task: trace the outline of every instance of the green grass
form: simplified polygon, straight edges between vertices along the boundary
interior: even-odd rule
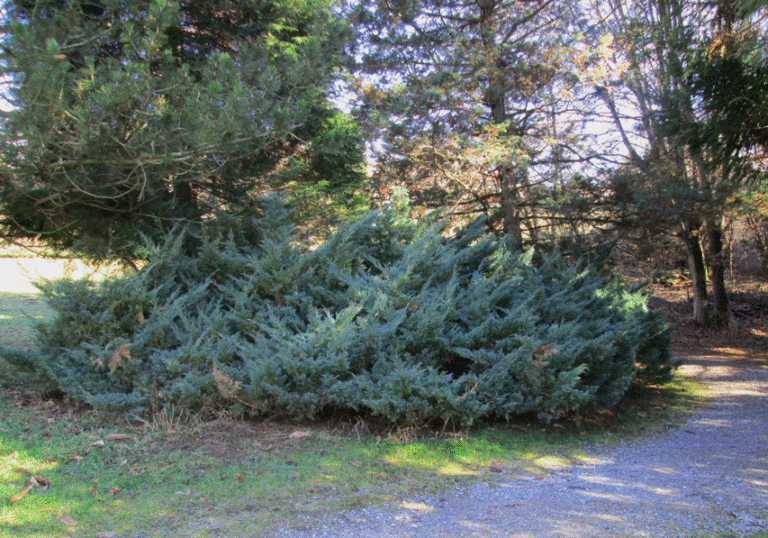
[[[524,421],[442,433],[409,430],[379,431],[367,423],[302,425],[244,422],[224,417],[207,423],[171,410],[140,426],[75,409],[61,401],[46,401],[35,388],[33,381],[0,360],[0,536],[33,538],[134,536],[142,533],[157,537],[207,537],[212,535],[269,536],[272,525],[289,528],[344,509],[390,503],[413,503],[415,498],[474,482],[490,482],[517,476],[544,476],[590,458],[592,447],[610,445],[618,440],[656,434],[679,423],[708,396],[705,389],[681,377],[668,386],[632,390],[616,409],[596,411],[586,416],[546,426]],[[27,347],[33,345],[33,324],[51,313],[35,294],[0,293],[0,344]],[[20,496],[33,475],[39,484]],[[303,437],[290,436],[298,431],[309,434]]]
[[[61,403],[32,401],[20,390],[5,390],[0,403],[0,536],[53,537],[132,536],[143,532],[155,536],[208,536],[214,527],[223,535],[268,536],[271,525],[292,526],[344,509],[388,503],[408,503],[416,496],[435,493],[462,484],[521,476],[544,476],[589,458],[589,448],[629,437],[653,434],[680,421],[701,399],[699,386],[681,379],[669,387],[631,396],[617,412],[607,412],[589,423],[572,421],[545,427],[532,423],[492,426],[441,435],[403,430],[377,435],[353,426],[310,425],[297,428],[287,424],[249,423],[225,418],[205,423],[193,419],[181,424],[177,417],[165,416],[141,427],[74,410]],[[46,489],[34,487],[13,506],[6,502],[23,491],[31,473],[52,484]],[[300,439],[290,437],[296,430],[308,434]],[[643,416],[637,415],[638,406],[648,410]]]
[[[33,328],[34,324],[50,317],[51,311],[38,294],[30,293],[22,293],[0,292],[0,346],[22,348],[28,348],[34,345],[34,335]]]
[[[4,250],[0,248],[0,346],[22,348],[30,348],[34,343],[34,324],[50,317],[52,312],[29,280],[53,279],[67,277],[77,278],[88,277],[97,279],[121,269],[117,266],[90,267],[77,260],[53,258],[35,258],[23,259],[2,257]]]

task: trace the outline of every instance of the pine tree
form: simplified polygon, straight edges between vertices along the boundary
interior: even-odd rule
[[[2,184],[0,207],[5,237],[38,237],[58,248],[71,248],[95,257],[109,255],[136,257],[142,236],[158,237],[179,222],[210,221],[213,212],[248,213],[255,193],[279,188],[289,180],[308,187],[326,182],[347,193],[340,203],[349,204],[363,179],[360,137],[328,100],[327,91],[335,76],[347,33],[344,24],[333,18],[326,0],[258,2],[173,2],[154,0],[124,3],[113,0],[62,2],[52,0],[18,1],[5,3],[3,55],[4,72],[14,108],[2,121]],[[294,177],[285,177],[286,160],[302,153],[302,166],[293,166]]]
[[[458,216],[488,215],[488,227],[510,235],[520,244],[535,242],[563,220],[556,210],[552,193],[561,191],[572,175],[571,165],[588,161],[592,153],[577,125],[591,109],[578,76],[577,56],[572,51],[582,37],[578,2],[475,1],[454,3],[431,0],[394,2],[362,1],[354,14],[359,46],[356,89],[360,98],[358,115],[378,159],[374,179],[385,193],[392,185],[406,185],[418,205],[451,207]]]

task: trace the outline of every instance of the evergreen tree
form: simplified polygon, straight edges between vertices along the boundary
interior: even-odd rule
[[[277,189],[289,180],[317,185],[327,181],[326,194],[334,195],[333,188],[346,192],[345,204],[363,180],[362,148],[358,134],[329,102],[328,95],[348,32],[344,24],[334,18],[326,0],[299,2],[291,0],[234,2],[227,0],[200,2],[90,0],[86,1],[20,0],[5,3],[2,65],[14,108],[2,121],[0,211],[5,237],[38,237],[58,248],[72,248],[91,256],[137,257],[142,236],[158,237],[180,221],[200,223],[219,211],[238,213],[253,211],[254,190]],[[286,177],[286,159],[302,153],[302,167],[292,166],[293,177]]]
[[[768,100],[764,97],[768,91],[768,39],[765,34],[765,22],[768,12],[764,1],[742,0],[721,0],[716,3],[717,8],[713,24],[699,48],[692,50],[688,72],[688,83],[701,99],[702,116],[692,130],[690,125],[685,126],[689,131],[690,143],[697,149],[707,148],[716,152],[721,161],[746,156],[755,149],[768,149]]]
[[[385,193],[393,185],[405,185],[412,193],[416,204],[451,207],[457,215],[487,214],[489,226],[514,238],[518,244],[533,240],[559,222],[557,218],[543,220],[570,178],[569,167],[593,156],[579,130],[581,120],[591,110],[576,72],[580,69],[574,49],[583,37],[579,23],[581,16],[578,2],[467,1],[415,0],[392,2],[362,0],[353,15],[358,38],[357,89],[360,100],[358,113],[378,162],[374,176]]]
[[[679,132],[693,152],[710,156],[711,165],[731,170],[744,186],[743,192],[738,193],[740,201],[739,216],[745,219],[752,231],[753,243],[762,256],[764,269],[768,270],[768,227],[765,193],[768,188],[768,175],[764,172],[768,148],[768,43],[765,34],[765,19],[768,13],[764,3],[747,1],[731,2],[722,1],[719,10],[718,32],[710,38],[706,48],[693,52],[688,83],[701,102],[701,115],[695,122],[681,123],[673,114],[669,114],[670,131]]]

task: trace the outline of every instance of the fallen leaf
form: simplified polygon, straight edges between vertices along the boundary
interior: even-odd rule
[[[362,467],[364,464],[362,462],[356,461],[350,461],[349,464],[356,467]]]
[[[103,440],[98,440],[93,443],[92,442],[92,446],[102,447],[105,446],[105,441]]]
[[[40,486],[38,482],[36,477],[31,476],[27,481],[23,490],[17,494],[8,499],[8,504],[13,505],[17,503],[25,497],[32,488]],[[44,479],[42,480],[46,483],[46,487],[51,483]]]
[[[28,470],[24,468],[20,467],[18,467],[14,469],[14,472],[21,474],[25,476],[31,476],[32,473]]]
[[[57,519],[63,524],[69,526],[74,526],[78,525],[78,522],[69,516],[65,515],[56,515]]]
[[[33,478],[37,481],[37,486],[41,487],[43,491],[47,490],[52,484],[49,480],[41,476],[37,475]]]
[[[311,433],[307,431],[295,431],[289,435],[290,440],[291,439],[301,439],[312,436],[311,435]]]
[[[108,493],[113,496],[114,496],[121,491],[119,487],[114,487],[110,489],[109,488]]]
[[[133,436],[126,434],[110,434],[105,437],[105,440],[108,441],[129,440],[134,440]]]
[[[23,499],[32,488],[34,486],[26,486],[21,492],[9,498],[8,503],[8,504],[12,505],[16,504]]]
[[[116,532],[112,531],[107,531],[109,532],[100,532],[96,534],[96,538],[115,538],[118,536]]]
[[[235,478],[238,480],[243,480],[244,478],[244,476],[243,475],[238,473],[239,474],[236,474]]]

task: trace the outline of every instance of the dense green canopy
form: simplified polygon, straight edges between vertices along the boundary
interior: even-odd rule
[[[249,212],[255,190],[280,187],[300,168],[305,183],[351,191],[362,181],[362,146],[355,126],[330,104],[328,95],[347,34],[346,25],[332,17],[326,0],[172,2],[65,1],[41,0],[9,2],[5,7],[4,70],[15,109],[3,120],[0,152],[3,162],[0,207],[6,237],[39,237],[55,247],[75,249],[92,256],[136,256],[141,234],[156,238],[178,222],[200,222],[216,211]]]

